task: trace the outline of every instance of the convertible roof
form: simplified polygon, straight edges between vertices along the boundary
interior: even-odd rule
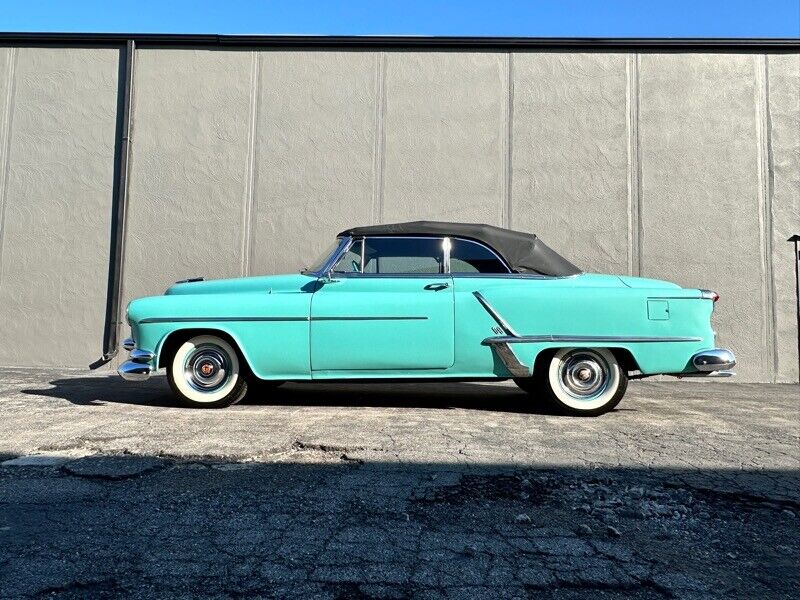
[[[401,235],[449,236],[475,240],[487,245],[504,258],[516,272],[533,272],[551,276],[567,276],[581,273],[581,270],[543,243],[536,235],[483,224],[454,223],[431,221],[416,221],[411,222],[357,227],[340,232],[339,236],[378,236]]]

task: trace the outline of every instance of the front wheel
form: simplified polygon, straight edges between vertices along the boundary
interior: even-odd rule
[[[598,416],[611,410],[620,402],[626,391],[628,380],[627,374],[611,351],[604,348],[585,349],[579,348],[563,348],[557,350],[549,360],[539,361],[533,377],[524,381],[524,385],[516,383],[525,391],[539,395],[559,412],[576,416]]]
[[[188,340],[179,346],[167,369],[169,383],[173,391],[184,404],[191,407],[214,408],[230,406],[243,398],[247,390],[247,383],[243,375],[238,354],[231,344],[218,336],[210,335],[199,335]]]

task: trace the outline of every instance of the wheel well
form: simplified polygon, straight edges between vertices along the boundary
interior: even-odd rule
[[[609,348],[622,367],[626,372],[637,371],[639,370],[639,365],[630,351],[624,348]]]
[[[237,352],[240,363],[245,369],[249,370],[249,366],[237,342],[233,339],[231,335],[223,331],[215,329],[197,328],[190,329],[182,329],[171,332],[164,341],[161,347],[158,358],[158,368],[166,367],[168,362],[183,343],[192,338],[199,335],[213,335],[221,338],[228,342],[234,349]]]
[[[619,362],[621,367],[627,372],[640,370],[638,364],[631,352],[627,349],[623,348],[608,348]],[[534,374],[538,369],[545,368],[547,364],[555,353],[560,348],[552,348],[541,351],[537,356],[534,363]]]
[[[547,369],[548,364],[553,356],[559,348],[549,348],[551,349],[546,349],[538,353],[535,359],[532,373],[534,376],[540,373],[546,372],[543,369]]]

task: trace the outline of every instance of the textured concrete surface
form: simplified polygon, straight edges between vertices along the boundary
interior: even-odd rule
[[[246,233],[244,211],[248,201],[250,113],[253,81],[253,53],[198,50],[143,50],[136,52],[128,217],[124,286],[125,301],[144,295],[160,294],[174,281],[193,276],[220,277],[244,274],[242,256]]]
[[[797,312],[791,301],[795,293],[796,282],[792,262],[786,258],[793,254],[793,245],[786,242],[789,237],[800,232],[800,55],[772,55],[767,58],[765,66],[768,75],[769,133],[772,172],[768,172],[771,193],[772,249],[771,261],[774,277],[776,365],[777,379],[785,381],[798,381]]]
[[[389,385],[288,385],[273,391],[257,390],[242,404],[226,411],[175,409],[162,377],[137,385],[112,378],[54,371],[4,370],[0,380],[0,597],[99,597],[460,598],[784,598],[798,587],[800,484],[798,389],[797,385],[723,385],[710,382],[634,382],[618,410],[596,419],[563,418],[539,412],[534,401],[509,384]]]
[[[584,269],[599,272],[628,273],[634,251],[630,218],[629,169],[635,148],[629,148],[629,116],[626,98],[628,83],[625,54],[530,54],[513,55],[513,203],[511,207],[511,226],[535,232]]]
[[[124,298],[160,292],[174,280],[192,276],[223,277],[297,270],[314,259],[335,233],[348,225],[406,219],[433,218],[506,224],[533,231],[585,269],[672,279],[683,285],[716,289],[722,294],[716,321],[720,342],[739,356],[739,381],[798,381],[797,332],[792,254],[784,239],[800,230],[800,58],[797,54],[515,53],[278,51],[144,48],[136,51],[129,213]],[[4,48],[0,50],[0,349],[0,364],[82,366],[100,354],[105,297],[118,66],[117,50]],[[69,344],[49,345],[55,331]]]
[[[641,55],[640,70],[641,203],[642,274],[665,278],[685,286],[711,288],[721,293],[722,301],[717,305],[715,325],[720,346],[735,348],[738,361],[737,372],[744,378],[754,379],[773,372],[771,304],[768,300],[768,278],[764,258],[762,181],[759,177],[759,119],[755,105],[757,56]]]
[[[387,53],[385,65],[385,104],[383,111],[383,169],[380,220],[386,222],[426,219],[453,221],[476,221],[499,225],[503,224],[507,200],[507,172],[508,56],[489,53]]]
[[[3,170],[0,187],[0,364],[41,365],[45,364],[84,365],[97,357],[97,340],[102,339],[107,281],[117,102],[118,51],[97,49],[13,48],[0,55],[0,75],[5,69],[5,94],[0,96],[0,162]],[[56,338],[69,340],[68,344],[54,343]]]
[[[308,265],[331,244],[336,233],[350,226],[373,223],[376,136],[377,55],[370,53],[260,52],[259,96],[256,122],[255,175],[249,273],[256,274],[296,271]]]

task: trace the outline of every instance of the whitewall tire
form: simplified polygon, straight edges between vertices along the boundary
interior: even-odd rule
[[[214,335],[198,335],[184,342],[178,347],[167,368],[168,380],[173,391],[184,404],[194,407],[214,408],[228,406],[237,402],[246,394],[247,386],[238,352],[227,340]]]
[[[577,416],[598,416],[611,410],[620,402],[626,391],[628,380],[627,373],[611,350],[603,348],[561,348],[550,355],[542,356],[537,360],[532,377],[514,379],[515,383],[524,391],[537,399],[545,402],[559,413]]]
[[[563,348],[556,351],[547,364],[545,376],[545,389],[552,403],[564,412],[575,415],[596,416],[612,410],[621,400],[627,388],[627,373],[621,366],[611,350],[604,348]]]

